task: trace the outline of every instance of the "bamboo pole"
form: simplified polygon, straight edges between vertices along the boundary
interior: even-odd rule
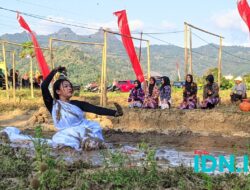
[[[16,74],[14,73],[16,73],[15,66],[15,53],[13,50],[12,54],[12,58],[13,72],[13,91],[14,105],[16,101],[16,82],[15,78]]]
[[[187,37],[188,34],[187,31],[188,30],[187,25],[188,24],[184,23],[184,76],[185,74],[184,78],[186,77],[187,73],[188,58],[188,54],[187,41],[188,40]]]
[[[49,38],[49,44],[50,58],[50,64],[52,68],[53,70],[54,68],[53,56],[52,47],[52,38]]]
[[[17,46],[21,46],[22,48],[23,44],[21,44],[13,42],[7,41],[1,41],[7,44],[9,44]],[[40,47],[40,49],[45,50],[49,50],[49,48]],[[37,48],[39,47],[32,46],[28,46],[27,47],[33,48]]]
[[[181,81],[181,78],[179,66],[178,60],[176,63],[177,69],[178,81]]]
[[[221,75],[222,71],[221,73],[222,67],[222,37],[220,37],[220,44],[219,51],[218,66],[218,84],[220,88],[221,82]]]
[[[131,36],[127,35],[121,34],[118,32],[116,32],[108,30],[102,30],[105,32],[117,35],[124,37],[133,39],[141,41],[143,41],[147,42],[148,40],[140,38],[134,37],[130,35]]]
[[[102,59],[101,74],[101,80],[100,87],[101,91],[100,98],[100,105],[103,106],[104,102],[103,104],[104,96],[104,84],[103,86],[104,80],[104,57],[105,59],[104,50],[104,46],[102,49]]]
[[[3,59],[5,70],[5,84],[6,88],[5,86],[6,90],[6,94],[8,101],[10,98],[9,92],[8,79],[8,73],[6,59],[5,43],[6,42],[2,42],[2,47]]]
[[[107,79],[107,33],[108,32],[104,31],[104,62],[103,66],[104,66],[103,70],[104,74],[103,83],[104,95],[103,104],[104,108],[107,104],[107,83],[106,85]]]
[[[147,42],[147,56],[148,70],[148,83],[149,81],[151,76],[151,72],[150,67],[151,69],[150,65],[151,67],[150,62],[150,44],[148,40]]]
[[[190,57],[189,62],[190,66],[189,70],[190,74],[194,75],[193,74],[193,70],[192,57],[192,30],[193,29],[189,28],[189,53]]]
[[[142,40],[141,40],[140,39],[140,43],[139,54],[139,63],[141,60],[141,52]],[[141,39],[143,38],[142,37],[143,33],[141,31]]]
[[[51,38],[51,42],[53,39],[53,41],[57,41],[69,43],[83,44],[90,45],[99,45],[103,46],[105,44],[101,43],[87,42],[83,42],[71,40],[67,40],[55,38]]]
[[[195,29],[206,33],[220,38],[225,38],[221,36],[208,31],[197,27],[186,22],[184,22],[184,24],[190,27]]]
[[[32,58],[33,57],[29,56],[30,60],[30,78],[31,92],[31,98],[34,98],[34,94],[33,81],[33,63]]]

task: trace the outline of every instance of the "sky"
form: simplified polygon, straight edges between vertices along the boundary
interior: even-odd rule
[[[171,44],[184,47],[184,21],[193,25],[225,37],[223,41],[223,45],[231,45],[250,46],[249,32],[245,24],[240,17],[237,8],[236,0],[185,0],[180,1],[166,0],[74,0],[42,0],[38,1],[32,0],[0,0],[0,7],[2,7],[41,16],[45,18],[57,20],[63,22],[96,28],[103,27],[118,31],[117,23],[117,19],[112,13],[116,11],[126,9],[132,35],[136,37],[140,37],[140,32],[147,33],[165,33],[163,34],[144,34],[142,38],[150,40],[150,44]],[[17,22],[15,13],[5,11],[0,9],[0,35],[7,33],[17,33],[23,31]],[[59,29],[67,26],[36,19],[24,16],[25,20],[29,23],[30,27],[38,34],[48,34],[59,31]],[[211,43],[219,44],[219,39],[193,29],[193,47],[197,47]],[[96,32],[95,30],[87,30],[82,28],[72,27],[72,30],[78,34],[84,35]]]

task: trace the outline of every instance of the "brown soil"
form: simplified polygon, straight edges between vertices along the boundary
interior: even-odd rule
[[[104,134],[106,141],[116,145],[133,144],[137,144],[141,142],[146,142],[153,146],[171,146],[176,148],[188,150],[203,149],[208,151],[219,150],[228,150],[232,151],[232,147],[238,151],[243,152],[247,151],[250,144],[250,113],[244,113],[240,111],[235,107],[231,107],[223,108],[211,110],[202,110],[184,111],[175,109],[167,110],[144,110],[124,109],[124,117],[116,118],[98,117],[92,114],[88,114],[88,118],[94,120],[99,121],[104,128]],[[30,125],[29,122],[35,116],[45,116],[41,109],[36,111],[27,111],[17,110],[13,112],[0,113],[0,127],[11,126],[15,126],[24,129],[32,129],[34,125]],[[50,118],[48,118],[48,122],[43,124],[44,128],[50,135],[54,133],[54,129]]]
[[[203,135],[189,133],[176,135],[176,134],[171,135],[171,134],[165,135],[167,134],[160,134],[156,132],[139,133],[135,132],[124,132],[111,130],[105,131],[104,129],[104,136],[106,141],[115,145],[124,145],[128,144],[131,145],[135,145],[144,142],[154,147],[171,147],[179,149],[177,150],[193,151],[197,149],[200,150],[205,150],[210,152],[215,151],[221,151],[233,153],[235,150],[239,153],[245,152],[246,154],[249,150],[250,144],[250,138],[235,137],[231,137],[213,136],[214,135],[206,136],[201,136]]]
[[[237,107],[232,106],[230,107],[224,107],[216,108],[212,110],[180,110],[176,109],[166,110],[158,110],[124,109],[125,113],[123,117],[117,119],[113,119],[113,128],[128,132],[155,132],[166,134],[170,134],[176,136],[183,133],[197,133],[203,136],[209,136],[213,135],[226,136],[250,137],[250,112],[247,113],[239,111]]]

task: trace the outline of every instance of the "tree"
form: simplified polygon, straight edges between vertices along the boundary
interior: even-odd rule
[[[207,75],[212,74],[214,77],[214,81],[218,81],[218,68],[212,68],[208,69],[205,73],[206,74],[202,76],[204,77],[202,77],[205,83],[205,80],[207,76]],[[220,88],[223,90],[225,89],[229,89],[232,88],[233,84],[233,81],[231,81],[227,79],[224,77],[222,77],[221,80]]]
[[[33,47],[32,48],[33,44],[31,41],[29,41],[27,42],[22,43],[22,50],[19,55],[21,58],[26,58],[28,55],[33,58],[34,56],[35,58],[35,53]]]

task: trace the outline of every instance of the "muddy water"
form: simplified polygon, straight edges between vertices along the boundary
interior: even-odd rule
[[[108,130],[103,132],[106,142],[112,146],[112,149],[108,151],[107,150],[83,152],[77,152],[67,148],[53,151],[54,156],[62,158],[70,164],[81,160],[90,163],[94,166],[100,166],[105,163],[104,158],[110,151],[122,153],[128,156],[134,165],[140,165],[145,158],[145,153],[136,147],[143,142],[150,146],[150,148],[156,150],[155,158],[159,167],[164,169],[165,168],[183,165],[191,167],[194,167],[194,150],[205,150],[217,158],[220,155],[225,155],[228,159],[230,154],[236,154],[238,166],[242,168],[243,164],[243,155],[249,153],[250,138],[228,137],[217,136],[215,135],[202,136],[198,134],[189,133],[175,134],[161,134],[153,132],[149,133],[136,133]],[[50,138],[54,132],[47,132],[43,135],[47,138]],[[26,130],[26,134],[32,134],[35,132],[31,130]],[[31,146],[29,145],[23,145],[24,147]],[[12,146],[16,146],[13,143]]]

